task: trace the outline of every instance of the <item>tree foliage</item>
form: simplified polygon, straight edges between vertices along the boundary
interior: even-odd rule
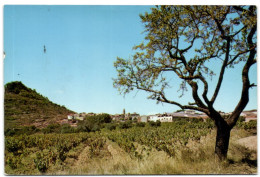
[[[135,89],[142,90],[150,93],[149,99],[157,100],[157,102],[162,102],[172,104],[184,109],[191,109],[206,113],[210,118],[214,120],[218,130],[217,141],[221,142],[219,146],[225,145],[225,149],[227,149],[231,129],[233,128],[249,100],[249,89],[256,85],[250,82],[248,73],[251,66],[256,63],[256,53],[257,45],[256,41],[257,17],[255,6],[157,6],[150,11],[140,16],[145,26],[145,41],[134,47],[135,53],[129,60],[118,57],[114,65],[118,73],[118,77],[114,79],[114,87],[118,89],[121,93],[126,94]],[[224,78],[224,74],[227,70],[236,66],[238,64],[243,67],[241,73],[242,77],[242,90],[240,99],[230,116],[226,119],[214,108],[214,104],[217,98]],[[175,95],[168,96],[166,90],[173,86],[169,79],[178,77],[181,81],[180,88],[183,92],[187,90],[187,86],[191,88],[192,98],[195,101],[184,104],[179,102]],[[217,83],[211,83],[209,81],[212,76],[217,77]],[[214,86],[213,90],[210,90],[212,94],[208,94],[209,90],[209,83]],[[211,68],[209,63],[215,62],[220,63]]]
[[[221,86],[225,70],[233,67],[240,62],[244,62],[244,70],[249,69],[256,61],[256,7],[252,6],[174,6],[160,6],[151,9],[151,13],[146,13],[140,16],[145,26],[146,37],[144,42],[134,47],[136,52],[131,59],[127,60],[118,57],[114,65],[118,73],[118,77],[114,81],[114,87],[118,89],[121,93],[125,94],[135,89],[143,90],[151,93],[149,98],[160,102],[164,102],[176,105],[183,109],[192,109],[204,112],[209,114],[209,107],[213,107]],[[168,72],[172,72],[182,81],[180,88],[185,90],[188,84],[192,89],[192,95],[195,102],[186,105],[182,105],[175,101],[168,99],[165,93],[165,89],[169,87],[169,79],[166,77]],[[213,60],[219,60],[223,62],[218,74],[218,82],[211,98],[208,95],[208,81],[209,77],[215,75],[212,69],[207,66],[207,62]],[[202,95],[198,95],[198,86],[203,85],[203,91]],[[255,85],[243,80],[243,82],[247,82],[248,88]]]
[[[93,132],[98,131],[102,128],[103,128],[103,124],[108,123],[110,123],[112,120],[111,116],[108,114],[99,114],[101,115],[87,116],[86,115],[85,120],[78,123],[78,130],[80,131],[84,131],[88,132],[93,131]]]

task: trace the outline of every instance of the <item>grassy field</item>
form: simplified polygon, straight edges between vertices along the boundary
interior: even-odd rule
[[[235,128],[231,133],[230,147],[228,154],[228,160],[224,162],[218,162],[215,157],[214,152],[214,148],[216,131],[212,124],[201,122],[191,122],[178,121],[171,123],[162,123],[161,126],[152,127],[147,124],[143,127],[133,126],[131,128],[110,130],[104,128],[99,131],[87,133],[88,132],[62,134],[58,133],[52,133],[48,134],[36,133],[31,135],[9,136],[5,136],[5,172],[9,175],[84,175],[107,174],[253,174],[257,173],[257,161],[256,150],[251,150],[237,143],[237,140],[251,135],[256,132],[255,129],[243,128]]]

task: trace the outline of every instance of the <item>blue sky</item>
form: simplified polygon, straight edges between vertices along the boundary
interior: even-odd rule
[[[34,89],[54,102],[77,112],[104,112],[112,114],[121,113],[125,107],[126,112],[136,112],[142,114],[147,114],[169,112],[177,111],[179,108],[175,106],[166,104],[156,104],[155,101],[145,99],[149,95],[142,91],[135,91],[123,97],[113,86],[112,78],[115,78],[117,74],[113,66],[117,56],[128,59],[134,52],[131,48],[144,40],[144,26],[139,18],[139,14],[150,10],[151,6],[50,6],[46,5],[42,6],[31,6],[4,6],[4,49],[6,56],[4,63],[4,83],[19,80],[29,87]],[[241,66],[239,66],[225,75],[223,86],[215,106],[222,111],[229,112],[233,110],[238,101],[241,91]],[[252,88],[250,94],[250,101],[246,109],[257,109],[257,88]],[[251,68],[250,74],[252,82],[256,82],[256,65]],[[179,87],[177,84],[175,90],[174,88],[172,97],[179,99],[180,93],[176,93]],[[187,92],[185,96],[181,98],[181,102],[186,102],[191,95]],[[46,53],[42,52],[44,44],[46,47]],[[210,81],[214,84],[217,78]]]

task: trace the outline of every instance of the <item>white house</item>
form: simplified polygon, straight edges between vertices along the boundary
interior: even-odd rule
[[[149,117],[149,121],[153,121],[155,122],[160,119],[159,118],[157,115],[152,115],[150,116]]]
[[[161,116],[163,117],[159,117],[160,122],[172,122],[173,118],[172,116]]]
[[[141,116],[138,118],[138,122],[147,122],[148,121],[148,117],[146,116]]]
[[[72,120],[74,118],[73,115],[68,115],[68,120]]]
[[[195,114],[195,111],[193,110],[185,110],[184,113],[189,114]]]
[[[172,122],[173,118],[173,116],[169,115],[171,116],[167,115],[154,115],[150,116],[150,119],[148,120],[156,122],[158,120],[161,122]]]
[[[80,120],[84,120],[84,116],[81,114],[70,114],[66,117],[68,117],[68,120],[76,120],[74,119]]]

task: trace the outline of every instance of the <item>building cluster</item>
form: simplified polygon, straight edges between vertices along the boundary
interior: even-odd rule
[[[245,118],[245,122],[248,122],[252,120],[257,120],[257,110],[255,109],[253,110],[249,110],[243,111],[240,115],[240,116]],[[228,116],[232,114],[231,112],[229,113],[220,112],[221,115],[224,116]]]
[[[158,121],[163,122],[171,122],[176,118],[185,118],[183,117],[190,118],[201,118],[205,121],[208,117],[205,113],[199,113],[195,111],[191,110],[179,111],[171,113],[167,113],[151,115],[144,115],[140,116],[137,112],[131,113],[126,113],[124,108],[122,114],[119,114],[111,115],[112,120],[118,122],[123,122],[128,120],[132,120],[138,122]],[[80,114],[75,113],[77,114],[72,114],[68,115],[68,122],[72,122],[74,123],[79,121],[77,120],[85,120],[83,119],[87,116],[91,116],[96,115],[95,113],[78,113]],[[240,114],[245,118],[246,123],[247,122],[251,120],[257,120],[257,110],[251,110],[249,111],[244,111]],[[232,113],[228,113],[220,112],[221,115],[226,116],[230,115]]]
[[[125,113],[125,109],[124,109],[122,114],[118,114],[112,115],[111,114],[112,120],[116,121],[120,121],[135,120],[139,120],[137,119],[141,116],[139,114],[135,112],[133,113]]]
[[[68,120],[72,120],[70,121],[75,120],[84,120],[84,117],[88,114],[84,113],[78,113],[80,114],[77,113],[75,114],[69,114],[68,116]]]
[[[174,118],[186,117],[189,118],[206,118],[208,117],[204,114],[195,112],[196,111],[188,110],[180,112],[170,113],[159,114],[151,115],[145,115],[141,116],[137,113],[125,113],[125,111],[124,109],[122,114],[118,114],[112,115],[111,116],[114,121],[120,121],[122,122],[128,120],[135,120],[138,122],[142,122],[155,121],[159,120],[161,122],[172,122]]]
[[[242,115],[245,119],[245,122],[249,122],[251,120],[257,120],[257,110],[250,110],[248,111],[244,111],[241,113],[241,117]]]
[[[192,110],[185,110],[187,111],[182,111],[171,113],[158,114],[146,116],[141,116],[139,119],[140,122],[154,121],[167,122],[171,122],[175,119],[173,118],[181,118],[185,117],[190,118],[201,118],[205,119],[209,117],[207,115],[202,113],[198,113]]]
[[[161,122],[171,122],[175,119],[173,118],[185,118],[183,117],[190,118],[201,118],[205,121],[208,117],[209,118],[205,113],[200,113],[193,110],[189,110],[179,111],[171,113],[167,113],[151,115],[144,115],[140,116],[140,115],[136,113],[130,114],[131,113],[125,114],[125,110],[123,110],[123,114],[120,114],[112,115],[113,120],[117,121],[134,120],[136,119],[138,123],[139,122],[158,121],[158,120]],[[257,110],[251,110],[249,111],[244,111],[240,114],[245,118],[246,123],[247,122],[251,120],[257,120]],[[231,114],[231,113],[220,112],[221,115],[223,116],[227,116]]]

